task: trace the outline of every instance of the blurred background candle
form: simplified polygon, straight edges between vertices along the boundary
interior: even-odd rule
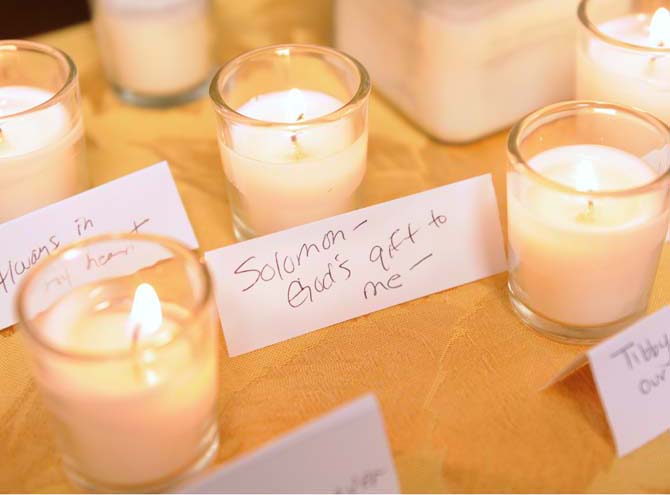
[[[335,41],[337,47],[359,59],[369,71],[375,87],[417,124],[434,137],[448,142],[461,142],[474,140],[508,126],[535,108],[574,97],[574,55],[577,0],[335,0]]]
[[[34,373],[46,406],[53,416],[56,436],[67,474],[76,482],[93,491],[161,491],[205,466],[213,458],[218,446],[217,400],[218,394],[218,331],[215,321],[209,276],[205,268],[188,248],[169,240],[148,236],[127,235],[93,238],[68,248],[34,268],[20,290],[18,308],[27,346],[34,364]],[[106,253],[117,253],[106,265],[90,269],[87,256],[100,256]],[[68,273],[67,282],[58,274]]]
[[[239,240],[273,232],[338,214],[355,208],[355,194],[365,174],[367,145],[367,101],[370,88],[367,73],[356,61],[333,49],[306,45],[284,45],[260,49],[237,58],[222,68],[213,81],[210,91],[218,117],[218,137],[233,215],[233,227]]]
[[[667,9],[670,3],[659,1],[583,0],[579,8],[579,15],[581,22],[578,51],[577,78],[577,98],[594,99],[625,104],[643,109],[670,123],[670,13]]]
[[[151,105],[166,105],[183,102],[201,95],[206,89],[215,66],[214,49],[214,32],[212,22],[212,0],[90,0],[102,63],[109,81],[123,98],[133,103]]]
[[[0,169],[0,222],[4,222],[82,191],[88,183],[84,152],[84,137],[76,67],[67,55],[46,45],[24,41],[1,41],[0,46]]]
[[[670,141],[668,128],[648,114],[639,113],[631,108],[584,102],[569,102],[548,107],[530,115],[513,129],[509,141],[508,201],[509,287],[513,306],[525,322],[537,329],[560,339],[589,341],[601,338],[628,324],[643,314],[647,305],[669,221],[669,183],[670,157],[665,147]]]

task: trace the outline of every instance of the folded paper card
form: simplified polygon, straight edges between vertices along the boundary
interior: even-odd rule
[[[235,356],[381,309],[483,278],[505,270],[506,264],[496,199],[490,175],[485,175],[273,234],[208,252],[205,257],[215,281],[217,303],[229,354]]]
[[[379,407],[374,395],[367,395],[324,416],[264,447],[200,478],[182,489],[182,493],[399,493],[398,482]]]
[[[623,456],[635,450],[664,432],[670,429],[670,344],[670,307],[666,306],[659,311],[639,321],[632,326],[594,347],[585,355],[581,356],[557,375],[547,386],[551,386],[586,364],[590,364],[598,391],[615,441],[618,455]]]
[[[159,234],[175,238],[192,248],[197,248],[198,244],[167,164],[162,162],[0,225],[0,238],[4,240],[0,252],[0,329],[16,323],[14,304],[17,287],[21,280],[34,265],[58,248],[76,240],[98,234],[132,232]],[[108,253],[107,257],[89,256],[84,270],[101,270],[111,259]],[[118,257],[113,261],[125,263],[129,266],[140,258],[139,254],[133,260],[122,260]],[[45,295],[44,300],[47,305],[50,295]]]

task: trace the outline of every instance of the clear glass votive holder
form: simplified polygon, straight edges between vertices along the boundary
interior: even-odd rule
[[[64,247],[34,267],[20,286],[17,298],[17,311],[36,382],[41,392],[43,402],[53,419],[55,437],[66,473],[70,479],[88,490],[111,492],[143,492],[163,491],[178,484],[207,465],[218,450],[219,341],[209,272],[194,253],[176,241],[151,235],[125,234],[94,237]]]
[[[39,43],[21,40],[2,40],[0,44],[0,160],[0,224],[83,191],[88,185],[88,176],[85,160],[85,142],[77,70],[75,65],[68,55],[58,49]]]
[[[227,185],[228,200],[232,209],[234,233],[240,240],[270,233],[342,213],[356,208],[356,193],[365,175],[368,134],[368,104],[370,81],[365,68],[354,59],[334,49],[320,46],[287,44],[265,47],[241,55],[220,69],[211,84],[210,93],[217,115],[217,133]]]
[[[592,342],[603,338],[630,324],[645,313],[669,223],[670,159],[670,129],[655,117],[633,108],[593,101],[571,101],[548,106],[527,116],[512,129],[508,141],[509,164],[507,176],[509,294],[513,307],[526,324],[546,335],[560,340],[576,342]]]
[[[594,99],[633,106],[650,112],[670,125],[670,14],[667,10],[670,6],[667,0],[582,0],[578,10],[580,23],[578,35],[576,93],[577,99]]]
[[[120,97],[131,104],[146,106],[169,106],[187,102],[204,95],[216,67],[215,44],[215,35],[212,0],[89,0],[103,68],[109,82]]]

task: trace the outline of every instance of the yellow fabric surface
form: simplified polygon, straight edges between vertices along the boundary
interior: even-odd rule
[[[670,491],[670,434],[664,435],[624,459],[617,459],[608,426],[589,371],[584,369],[549,391],[539,392],[541,384],[585,348],[554,343],[525,328],[514,315],[506,295],[506,273],[365,316],[229,360],[222,351],[221,447],[216,464],[228,461],[367,391],[379,397],[403,492],[544,491]],[[88,147],[88,163],[94,185],[101,184],[162,160],[168,161],[203,251],[235,242],[215,135],[214,114],[207,97],[188,105],[162,110],[137,108],[121,103],[104,80],[92,29],[87,23],[39,37],[69,53],[79,67]],[[503,224],[505,228],[505,132],[472,144],[454,147],[431,140],[374,92],[371,99],[368,171],[363,188],[364,203],[373,204],[485,173],[493,173]],[[78,490],[65,479],[49,432],[48,419],[28,369],[19,333],[11,329],[0,332],[0,492],[65,492]],[[277,42],[330,42],[332,3],[326,0],[248,0],[240,2],[218,2],[222,60],[254,47]],[[670,303],[670,248],[665,247],[649,311]]]

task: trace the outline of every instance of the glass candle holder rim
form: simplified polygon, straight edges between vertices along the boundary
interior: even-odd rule
[[[364,104],[371,91],[370,77],[366,69],[358,60],[343,52],[333,48],[319,45],[307,44],[288,43],[264,46],[244,53],[232,59],[222,66],[215,74],[210,85],[209,93],[217,112],[239,123],[258,127],[299,129],[316,124],[331,122],[338,120],[355,111]],[[337,109],[331,112],[318,117],[298,122],[275,122],[256,119],[240,113],[226,103],[218,89],[220,81],[223,77],[233,73],[236,67],[260,54],[287,49],[291,51],[306,52],[319,52],[335,56],[345,60],[358,73],[359,79],[358,87],[350,99]]]
[[[666,47],[651,47],[628,42],[613,37],[601,31],[596,24],[592,22],[588,14],[588,4],[590,4],[592,0],[581,0],[577,10],[577,15],[582,25],[601,40],[611,45],[617,46],[621,48],[654,54],[670,55],[670,46]]]
[[[210,274],[200,257],[186,245],[175,239],[153,234],[131,233],[116,233],[95,235],[60,247],[48,257],[36,264],[19,285],[16,295],[15,305],[19,323],[27,336],[34,342],[51,353],[70,359],[95,362],[121,360],[131,358],[135,352],[148,349],[159,350],[166,348],[179,339],[188,328],[196,327],[199,319],[206,316],[205,310],[212,296],[212,282]],[[72,352],[55,346],[43,338],[27,317],[27,313],[24,302],[26,293],[31,286],[34,279],[48,266],[64,256],[67,252],[80,249],[83,247],[106,241],[128,241],[126,240],[154,243],[168,248],[173,254],[180,255],[197,267],[203,282],[203,290],[194,307],[185,321],[169,340],[158,345],[146,345],[132,351],[128,350],[105,353]]]
[[[560,114],[572,111],[580,111],[589,110],[595,113],[623,112],[636,118],[644,121],[654,127],[665,136],[665,145],[670,147],[670,127],[648,112],[629,106],[593,100],[575,100],[556,103],[537,110],[529,114],[514,125],[508,136],[507,147],[508,158],[515,168],[537,182],[544,184],[548,188],[573,195],[587,198],[629,196],[647,192],[670,180],[670,165],[652,181],[633,187],[625,189],[590,191],[582,191],[548,178],[530,166],[520,150],[520,141],[526,136],[527,132],[538,128],[533,124],[539,124],[550,116],[560,117]]]
[[[62,50],[46,44],[27,40],[0,40],[0,51],[17,51],[22,50],[35,52],[49,56],[59,61],[62,66],[66,67],[68,74],[65,81],[59,90],[55,92],[53,96],[38,105],[29,108],[20,112],[0,116],[0,120],[4,121],[25,115],[45,109],[61,101],[71,90],[76,84],[78,74],[76,65],[70,56]]]

